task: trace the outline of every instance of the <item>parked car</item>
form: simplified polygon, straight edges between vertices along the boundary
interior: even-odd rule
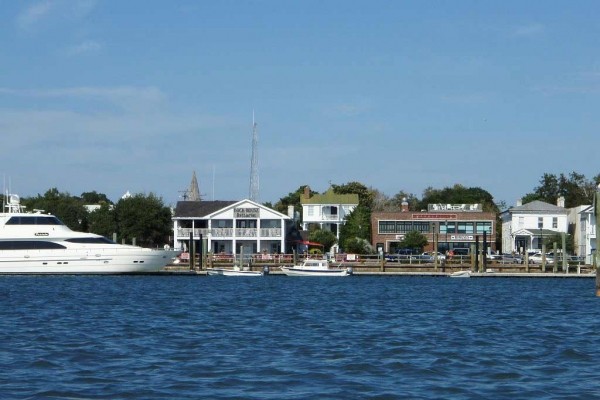
[[[495,261],[502,260],[504,255],[502,254],[491,252],[491,253],[487,255],[488,259],[493,260],[497,260]]]
[[[532,264],[542,264],[542,254],[540,251],[529,256],[529,263]],[[550,255],[546,254],[546,264],[550,264],[554,263],[554,258]]]
[[[417,249],[403,248],[404,249],[399,249],[394,253],[387,254],[385,257],[387,261],[393,261],[406,260],[410,259],[410,258],[420,254],[420,253]]]
[[[505,254],[501,254],[501,257],[499,261],[503,264],[522,264],[524,261],[522,256],[518,254],[513,254],[503,253]]]

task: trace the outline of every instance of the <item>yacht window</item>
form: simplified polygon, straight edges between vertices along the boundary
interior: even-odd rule
[[[64,225],[59,219],[54,216],[38,215],[32,215],[30,216],[14,216],[9,219],[6,223],[6,225]]]
[[[29,240],[24,240],[20,241],[0,241],[0,250],[25,250],[36,249],[34,250],[43,249],[65,249],[66,247],[57,243],[45,241]]]
[[[115,242],[104,237],[86,237],[82,238],[72,238],[64,240],[67,242],[76,243],[77,243],[108,244],[114,244]]]

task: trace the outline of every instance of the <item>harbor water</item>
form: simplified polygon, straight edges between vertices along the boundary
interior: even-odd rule
[[[595,297],[594,279],[454,279],[442,277],[366,277],[331,278],[267,276],[256,278],[181,276],[1,276],[0,281],[0,398],[21,399],[71,398],[98,399],[402,399],[600,399],[600,300]]]

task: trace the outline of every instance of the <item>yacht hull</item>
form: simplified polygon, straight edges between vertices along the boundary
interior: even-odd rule
[[[0,251],[0,274],[126,274],[159,272],[165,266],[170,263],[173,258],[181,252],[178,251],[138,248],[133,249],[97,249],[89,251],[75,250],[51,250],[37,251],[33,250],[19,251]]]

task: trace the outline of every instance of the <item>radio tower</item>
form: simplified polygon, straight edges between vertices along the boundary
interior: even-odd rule
[[[249,199],[252,201],[258,201],[259,191],[259,183],[258,160],[258,148],[257,150],[258,142],[257,125],[254,118],[254,110],[253,112],[253,133],[252,142],[251,165],[250,187],[249,192]]]

